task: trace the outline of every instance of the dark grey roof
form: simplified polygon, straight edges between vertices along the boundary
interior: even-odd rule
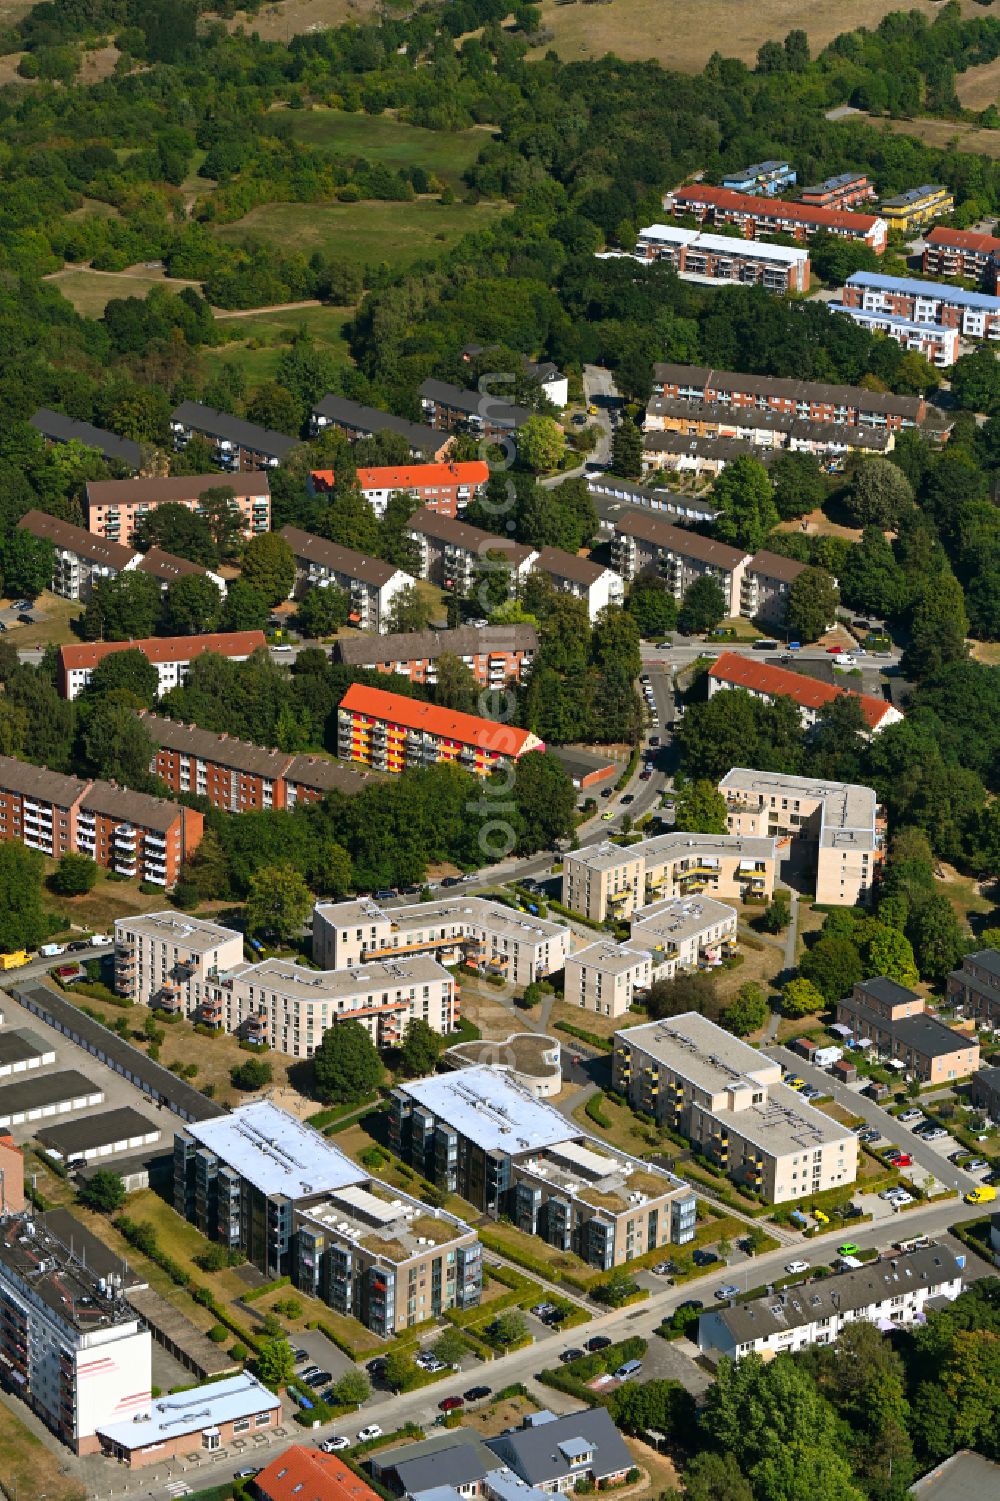
[[[349,428],[359,435],[372,435],[385,431],[400,433],[413,448],[434,455],[448,440],[447,436],[429,427],[334,394],[328,394],[312,410],[313,419],[322,417],[332,424]]]
[[[183,814],[182,805],[99,780],[95,781],[82,800],[81,810],[97,813],[117,820],[126,821],[143,829],[151,829],[163,834],[169,831]]]
[[[852,996],[839,1003],[844,1013],[865,1022],[870,1028],[888,1033],[893,1041],[924,1057],[945,1057],[953,1053],[976,1045],[976,1035],[959,1032],[948,1027],[936,1017],[925,1013],[888,1020]]]
[[[231,736],[202,729],[196,725],[173,720],[147,711],[140,711],[140,718],[145,728],[158,747],[244,772],[275,778],[282,774],[291,759],[290,753],[257,745]]]
[[[531,547],[494,534],[455,518],[442,515],[425,505],[414,513],[407,524],[408,531],[430,537],[440,542],[458,547],[477,555],[485,555],[492,551],[503,552],[512,566],[519,566],[535,552]]]
[[[299,439],[252,423],[228,413],[221,412],[194,401],[183,401],[172,414],[171,421],[214,438],[220,438],[246,449],[279,459],[283,458],[299,443]]]
[[[660,487],[642,486],[606,472],[588,474],[587,481],[589,491],[602,518],[610,511],[617,511],[623,506],[643,509],[661,514],[697,515],[699,520],[713,521],[719,514],[718,507],[712,505],[709,498],[672,491]]]
[[[393,565],[357,552],[293,526],[285,525],[279,534],[289,545],[296,558],[316,563],[323,567],[378,588],[382,587],[400,571]]]
[[[1000,978],[1000,951],[992,948],[986,948],[967,954],[963,960],[963,967],[967,964],[973,964],[991,974]],[[961,975],[964,971],[958,971]]]
[[[564,1416],[533,1426],[506,1433],[487,1441],[489,1447],[528,1485],[544,1484],[571,1474],[575,1469],[560,1447],[582,1439],[595,1456],[586,1468],[598,1478],[632,1468],[633,1461],[621,1435],[604,1406]]]
[[[857,983],[857,987],[883,1003],[891,1005],[897,1005],[921,1000],[916,992],[885,976],[876,976]]]
[[[412,1493],[440,1486],[455,1487],[477,1483],[488,1473],[500,1467],[501,1463],[477,1434],[469,1430],[459,1429],[414,1443],[383,1451],[372,1457],[379,1475],[393,1474],[404,1493]]]
[[[0,1118],[22,1111],[59,1103],[100,1091],[101,1087],[88,1079],[78,1071],[70,1069],[53,1072],[45,1071],[34,1071],[29,1075],[0,1086]]]
[[[342,638],[335,643],[334,653],[336,661],[353,666],[372,666],[403,661],[433,661],[446,652],[457,656],[487,654],[491,652],[534,652],[537,648],[537,630],[530,623],[479,627],[461,627],[450,630],[401,633],[378,636],[363,634],[353,638]]]
[[[986,1089],[992,1092],[1000,1091],[1000,1067],[994,1066],[985,1066],[975,1070],[972,1076],[973,1083],[979,1083]]]
[[[81,1152],[161,1131],[161,1125],[127,1106],[87,1116],[73,1122],[44,1127],[36,1133],[38,1140],[69,1158],[76,1152]]]
[[[589,776],[602,771],[614,771],[619,763],[606,756],[598,754],[592,750],[576,746],[552,746],[552,753],[561,764],[577,785],[584,776]]]
[[[1000,1465],[975,1452],[963,1449],[949,1457],[913,1485],[908,1493],[919,1501],[995,1501],[1000,1492]]]
[[[29,420],[31,425],[49,440],[63,442],[76,441],[88,447],[99,450],[106,459],[118,461],[137,471],[142,462],[142,452],[139,444],[85,422],[46,408],[39,408]]]
[[[423,400],[474,417],[479,417],[486,423],[495,427],[518,428],[533,414],[529,409],[503,401],[493,394],[463,388],[430,377],[421,385],[419,393]]]
[[[765,549],[759,551],[752,556],[746,568],[747,574],[755,574],[791,584],[808,565],[795,559]]]
[[[19,529],[24,529],[36,537],[50,541],[56,547],[82,558],[114,568],[119,571],[123,570],[136,554],[134,549],[91,533],[86,530],[36,509],[32,509],[23,516],[18,524]]]
[[[863,412],[899,415],[916,422],[924,408],[923,398],[868,391],[862,388],[743,373],[672,363],[659,363],[654,366],[654,380],[662,385],[679,384],[690,387],[700,386],[705,390],[727,390],[835,405],[854,407]]]
[[[53,1051],[53,1042],[28,1029],[0,1031],[0,1065],[7,1065],[41,1057],[44,1053]]]
[[[727,462],[746,456],[757,458],[763,464],[773,461],[775,450],[760,448],[749,440],[725,437],[698,437],[679,432],[663,431],[651,431],[644,434],[643,442],[644,452],[651,453],[679,454]]]
[[[610,570],[603,566],[554,546],[547,546],[540,550],[534,566],[536,570],[547,573],[557,578],[565,578],[589,588]]]
[[[66,1247],[96,1275],[103,1276],[114,1273],[122,1277],[124,1289],[145,1287],[145,1279],[111,1251],[101,1239],[67,1209],[56,1207],[38,1216],[40,1224]],[[63,1128],[67,1130],[78,1129],[82,1122]]]

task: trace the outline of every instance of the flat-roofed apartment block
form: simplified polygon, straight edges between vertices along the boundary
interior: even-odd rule
[[[594,621],[602,609],[612,605],[619,605],[623,602],[624,592],[621,578],[611,569],[556,547],[544,547],[540,551],[533,565],[533,571],[546,574],[558,591],[571,594],[587,604],[589,620]]]
[[[661,261],[670,265],[681,279],[711,284],[730,283],[762,287],[778,294],[808,292],[810,284],[809,250],[740,240],[670,225],[654,224],[640,230],[635,249],[636,258],[650,262]]]
[[[851,995],[838,1001],[836,1011],[837,1023],[851,1028],[854,1038],[870,1040],[879,1055],[895,1059],[904,1065],[908,1073],[926,1083],[936,1084],[968,1076],[980,1066],[980,1048],[976,1034],[952,1029],[926,1010],[926,1001],[914,992],[882,975],[855,984]]]
[[[296,582],[292,593],[299,596],[308,588],[334,585],[349,595],[350,623],[362,630],[383,633],[387,631],[394,600],[413,583],[414,579],[393,565],[346,548],[291,525],[285,525],[280,534],[291,548],[296,564]]]
[[[626,1014],[635,1000],[643,998],[652,983],[652,953],[641,944],[630,941],[619,943],[604,937],[573,951],[566,959],[564,978],[564,998],[567,1003],[598,1014],[616,1017]]]
[[[685,1136],[738,1183],[759,1193],[767,1202],[778,1203],[852,1184],[857,1175],[858,1145],[853,1132],[805,1102],[781,1081],[781,1065],[697,1013],[691,1012],[614,1033],[613,1088],[627,1097],[631,1105]]]
[[[470,670],[481,688],[500,687],[510,681],[521,682],[534,658],[538,643],[536,628],[528,623],[479,627],[459,627],[451,630],[402,633],[378,637],[339,638],[333,647],[334,659],[348,666],[370,668],[386,674],[397,673],[416,683],[436,683],[438,659],[445,654],[457,656]]]
[[[451,762],[482,777],[532,751],[545,749],[543,742],[530,731],[354,683],[341,701],[338,712],[338,750],[342,758],[393,773],[420,766]]]
[[[611,1149],[578,1131],[554,1108],[533,1097],[502,1072],[482,1065],[401,1085],[391,1092],[389,1114],[389,1142],[394,1151],[442,1189],[462,1196],[493,1217],[508,1216],[522,1229],[605,1270],[665,1244],[690,1242],[694,1234],[696,1200],[689,1186],[672,1174]]]
[[[268,1101],[260,1101],[209,1122],[189,1125],[176,1133],[174,1144],[174,1206],[205,1234],[231,1248],[239,1248],[266,1278],[287,1276],[296,1287],[384,1337],[447,1312],[478,1306],[482,1283],[481,1248],[474,1230],[452,1215],[433,1209],[372,1177],[318,1133]]]
[[[412,516],[407,524],[407,536],[415,543],[418,551],[418,575],[459,594],[468,594],[477,571],[489,567],[492,560],[501,558],[510,571],[512,590],[524,581],[537,559],[538,553],[530,547],[493,534],[456,519],[439,515],[427,507],[423,507]]]
[[[158,671],[158,694],[162,695],[185,681],[191,662],[207,652],[243,662],[256,651],[266,649],[267,643],[262,631],[253,630],[192,636],[144,638],[130,641],[81,643],[60,647],[59,688],[63,697],[73,700],[88,686],[95,668],[107,656],[120,651],[139,650]]]
[[[247,539],[270,530],[270,485],[266,472],[254,470],[225,479],[217,473],[180,477],[151,477],[126,480],[90,481],[86,487],[88,528],[93,534],[126,544],[131,544],[136,525],[142,517],[164,504],[177,504],[195,513],[202,512],[201,495],[224,487],[233,491],[232,508],[239,516],[242,533]]]
[[[0,1225],[0,1355],[6,1382],[65,1444],[78,1454],[96,1453],[100,1446],[96,1430],[109,1422],[128,1420],[148,1407],[151,1395],[151,1335],[124,1299],[120,1275],[89,1269],[79,1254],[31,1211],[22,1215],[7,1215]]]
[[[653,365],[653,395],[728,405],[732,408],[755,408],[791,414],[810,421],[895,430],[917,427],[925,421],[930,410],[924,398],[868,391],[864,388],[749,374],[683,364],[665,363]]]
[[[894,340],[905,350],[919,353],[938,368],[944,368],[954,364],[960,352],[959,332],[957,328],[900,317],[890,312],[871,310],[848,304],[835,302],[827,304],[830,312],[845,314],[854,322],[867,330]],[[1000,324],[993,320],[994,331],[989,337],[1000,337]]]
[[[385,959],[414,954],[430,955],[449,965],[461,963],[488,974],[498,974],[517,985],[527,985],[563,968],[569,945],[569,930],[560,924],[516,911],[500,903],[477,897],[454,897],[407,907],[384,908],[367,898],[338,903],[316,903],[313,914],[313,959],[331,970],[363,965],[371,959]]]
[[[106,460],[122,469],[134,473],[143,466],[143,447],[138,443],[97,427],[90,423],[71,418],[65,414],[40,407],[29,420],[30,425],[50,444],[76,442],[99,451]]]
[[[763,194],[773,197],[780,189],[796,186],[797,172],[787,161],[779,159],[768,159],[727,173],[723,179],[723,186],[737,192],[754,195]]]
[[[948,974],[946,989],[948,1003],[959,1010],[960,1014],[973,1016],[983,1025],[1000,1031],[1000,952],[990,947],[965,955],[961,968]]]
[[[268,959],[255,964],[238,963],[205,982],[201,1014],[211,1025],[298,1058],[311,1057],[327,1029],[342,1020],[355,1020],[365,1028],[377,1048],[399,1047],[410,1020],[422,1020],[436,1033],[447,1034],[457,1027],[459,1014],[459,989],[449,971],[428,955],[403,955],[396,959],[369,962],[357,968],[322,971],[311,970],[288,960]]]
[[[136,792],[105,782],[94,782],[81,799],[77,816],[76,849],[116,873],[170,889],[178,880],[184,860],[196,851],[204,830],[204,814],[183,805]]]
[[[217,1003],[206,1002],[206,985],[222,971],[226,971],[243,961],[243,935],[211,922],[168,910],[115,921],[115,989],[133,1002],[211,1025],[218,1025]]]
[[[768,703],[786,697],[798,706],[804,728],[811,729],[818,721],[821,710],[838,698],[847,695],[857,699],[869,734],[875,734],[890,725],[901,722],[904,716],[888,700],[842,688],[810,676],[807,672],[790,670],[742,653],[724,650],[708,670],[709,698],[720,691],[740,689]]]
[[[381,520],[389,500],[394,494],[405,494],[442,515],[458,516],[479,493],[489,479],[489,467],[483,460],[369,467],[357,469],[357,482],[364,498]],[[332,490],[335,479],[334,470],[312,471],[310,480],[313,491],[319,493]]]
[[[924,276],[962,277],[977,282],[991,295],[997,295],[1000,290],[1000,239],[987,234],[938,225],[925,237],[922,264]]]
[[[278,466],[299,443],[298,438],[277,432],[194,401],[183,401],[171,415],[170,426],[175,449],[182,451],[196,434],[212,442],[215,448],[215,460],[221,468],[230,473]]]
[[[737,835],[700,835],[683,832],[658,835],[626,847],[608,842],[565,853],[562,882],[562,904],[596,922],[604,922],[610,914],[618,919],[630,918],[638,909],[658,900],[684,898],[704,893],[714,898],[765,900],[771,896],[776,869],[776,850],[774,838]]]
[[[879,212],[891,230],[906,231],[924,226],[936,218],[944,217],[954,212],[954,198],[948,187],[941,185],[921,185],[881,201]]]
[[[312,410],[310,418],[310,430],[313,437],[329,426],[343,432],[352,442],[360,438],[369,438],[383,432],[391,432],[403,436],[408,443],[411,458],[441,462],[453,446],[454,439],[431,428],[334,394],[327,394]]]
[[[684,528],[677,527],[655,516],[634,512],[624,516],[616,523],[612,552],[614,566],[627,583],[646,570],[655,571],[667,584],[675,598],[681,599],[693,582],[704,576],[714,578],[723,590],[728,614],[737,613],[740,604],[744,573],[748,558],[742,551]]]
[[[95,584],[114,577],[127,568],[134,556],[133,549],[91,533],[46,513],[34,509],[27,512],[18,523],[18,529],[53,544],[53,572],[50,586],[53,593],[69,600],[87,602]]]
[[[515,433],[532,414],[530,409],[512,404],[489,392],[462,388],[434,378],[429,378],[421,385],[419,393],[423,412],[435,429],[450,432],[468,432],[495,442]]]
[[[807,565],[797,560],[765,550],[760,550],[751,557],[744,570],[741,593],[740,615],[750,619],[758,619],[770,625],[780,625],[784,622],[790,588]]]
[[[81,799],[91,783],[87,781],[7,757],[0,757],[0,840],[16,840],[55,859],[65,853],[77,850],[77,823]]]
[[[809,848],[815,847],[817,903],[853,906],[868,901],[885,854],[885,821],[873,789],[860,785],[733,767],[718,784],[727,804],[727,826],[732,834],[757,837],[790,838]]]
[[[717,226],[727,224],[739,227],[747,239],[757,239],[768,234],[787,234],[800,241],[820,231],[842,238],[864,241],[877,254],[884,253],[888,235],[887,219],[878,216],[745,194],[706,184],[692,184],[672,191],[664,196],[663,207],[677,217],[692,214],[703,223],[710,222]]]

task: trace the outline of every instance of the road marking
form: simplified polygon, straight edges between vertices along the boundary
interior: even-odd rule
[[[181,1480],[176,1480],[166,1484],[164,1488],[167,1493],[174,1497],[179,1497],[191,1494],[192,1490],[191,1486],[185,1481]]]

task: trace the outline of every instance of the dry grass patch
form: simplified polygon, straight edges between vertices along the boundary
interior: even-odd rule
[[[176,293],[191,285],[200,291],[201,283],[193,280],[166,277],[163,271],[136,266],[121,272],[104,272],[85,267],[69,267],[44,278],[57,284],[61,292],[82,316],[100,319],[109,300],[131,297],[143,298],[153,286],[163,285]]]
[[[658,1453],[650,1446],[637,1439],[626,1437],[625,1443],[642,1474],[638,1486],[624,1493],[628,1501],[645,1501],[645,1497],[658,1497],[665,1493],[672,1494],[679,1490],[680,1482],[677,1470],[670,1457]]]
[[[50,645],[74,644],[79,639],[71,624],[83,614],[80,603],[60,598],[46,590],[36,600],[38,618],[34,624],[28,625],[12,620],[7,626],[7,634],[12,643],[19,650]],[[13,600],[5,600],[5,604],[11,604]]]
[[[64,1473],[69,1467],[64,1456],[68,1457],[68,1451],[58,1454],[34,1434],[21,1419],[14,1407],[6,1402],[0,1406],[0,1469],[6,1496],[32,1498],[47,1497],[49,1501],[85,1501],[86,1488],[70,1474]]]
[[[966,153],[983,155],[991,159],[1000,159],[1000,132],[954,121],[920,118],[909,120],[890,120],[882,117],[861,115],[854,117],[875,127],[914,137],[930,147],[940,149],[953,147]]]
[[[964,109],[982,110],[997,102],[1000,97],[1000,59],[995,59],[991,62],[970,68],[956,77],[956,93]]]
[[[852,541],[859,541],[861,537],[861,529],[850,527],[830,520],[821,509],[817,509],[800,518],[782,522],[776,527],[777,531],[797,533],[804,532],[813,536],[819,535],[839,537]]]
[[[512,1428],[520,1427],[525,1416],[538,1410],[539,1405],[532,1397],[516,1396],[496,1403],[472,1413],[463,1414],[462,1427],[470,1429],[485,1438],[494,1437]]]
[[[265,40],[285,42],[296,34],[322,31],[349,21],[361,21],[378,8],[374,0],[287,0],[287,3],[266,5],[253,16],[241,10],[231,19],[227,18],[223,23],[231,32],[242,29],[251,34],[256,33]],[[205,16],[206,20],[219,21],[217,16]]]

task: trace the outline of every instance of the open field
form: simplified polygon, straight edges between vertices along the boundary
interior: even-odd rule
[[[13,618],[7,626],[7,638],[19,650],[35,647],[44,647],[50,644],[60,645],[76,643],[80,639],[70,624],[81,616],[83,608],[79,602],[67,600],[46,590],[36,599],[37,617],[32,625],[22,624]],[[4,601],[7,605],[13,601]]]
[[[407,124],[388,114],[377,116],[318,108],[307,111],[284,111],[282,117],[291,120],[293,139],[340,157],[361,157],[394,169],[419,166],[454,186],[459,184],[463,173],[476,159],[491,135],[480,128],[456,132],[435,131]]]
[[[699,10],[696,25],[691,24],[691,11],[681,0],[614,0],[607,4],[560,3],[556,0],[542,0],[543,29],[547,37],[534,56],[552,47],[566,62],[612,53],[625,60],[657,59],[667,67],[684,72],[699,72],[715,50],[752,64],[763,41],[782,38],[792,29],[805,25],[813,55],[837,35],[863,25],[872,26],[898,6],[888,0],[846,0],[840,5],[806,14],[789,0],[766,0],[753,7],[730,0],[715,0]],[[930,0],[916,0],[906,7],[933,16],[939,8]],[[962,0],[962,14],[978,14],[971,0]]]
[[[237,222],[219,227],[216,232],[226,240],[242,241],[250,237],[308,255],[317,249],[362,266],[387,262],[398,268],[406,268],[418,260],[436,256],[466,234],[487,226],[505,207],[495,203],[444,205],[430,198],[407,202],[366,201],[355,203],[275,203],[260,205]]]
[[[981,110],[997,103],[1000,98],[1000,58],[969,69],[956,76],[956,92],[963,107],[967,109]]]
[[[88,893],[77,897],[52,897],[52,907],[68,918],[77,929],[88,929],[98,932],[108,932],[116,919],[164,908],[165,902],[164,893],[144,894],[139,891],[137,880],[114,882],[109,879],[109,873],[100,867],[95,887]],[[46,871],[55,870],[57,861],[46,860]]]
[[[977,661],[990,666],[1000,665],[1000,643],[992,642],[971,642],[971,655]]]
[[[981,128],[959,122],[924,118],[908,120],[890,120],[880,117],[859,115],[854,117],[878,128],[887,128],[894,132],[909,135],[932,147],[942,149],[953,147],[966,153],[981,154],[991,159],[1000,159],[1000,131]]]
[[[187,286],[194,286],[200,290],[200,282],[166,277],[163,271],[136,266],[119,273],[99,271],[82,267],[70,267],[52,274],[45,279],[56,283],[62,293],[82,316],[100,318],[108,302],[113,299],[131,297],[143,298],[153,286],[162,285],[177,293]]]
[[[225,318],[228,332],[238,333],[239,340],[202,351],[201,358],[211,372],[226,362],[241,368],[250,386],[272,379],[283,353],[287,351],[300,330],[305,330],[317,348],[333,354],[345,363],[349,362],[344,329],[354,310],[349,307],[315,306],[278,312],[253,314],[236,319]]]

